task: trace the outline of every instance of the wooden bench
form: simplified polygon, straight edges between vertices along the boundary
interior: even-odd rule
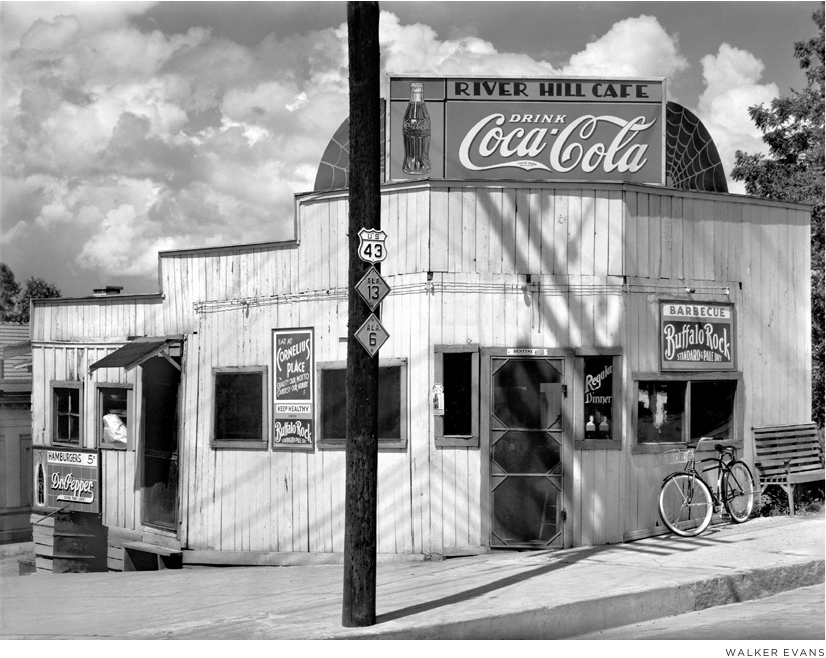
[[[788,497],[790,515],[794,517],[794,489],[796,484],[824,480],[824,463],[823,450],[818,438],[816,424],[757,427],[752,428],[756,451],[755,464],[759,475],[762,494],[769,485],[778,485],[785,491]]]

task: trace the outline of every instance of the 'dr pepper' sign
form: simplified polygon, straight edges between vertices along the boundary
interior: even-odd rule
[[[735,330],[733,305],[729,304],[676,301],[660,303],[660,366],[662,371],[684,371],[699,370],[712,371],[735,370]]]
[[[47,507],[92,513],[100,513],[99,469],[98,452],[94,450],[49,448],[43,450],[45,458],[38,467],[36,478],[36,489],[43,492],[43,501]]]
[[[294,329],[273,329],[273,427],[272,448],[297,448],[312,449],[314,445],[314,391],[315,387],[314,362],[314,330],[310,328],[298,328]]]

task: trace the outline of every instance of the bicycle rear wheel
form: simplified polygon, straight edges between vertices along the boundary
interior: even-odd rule
[[[662,520],[671,531],[681,536],[696,536],[703,532],[710,522],[713,509],[711,492],[706,484],[699,478],[693,475],[680,472],[668,476],[663,483],[658,499],[659,510]]]
[[[741,523],[747,520],[753,511],[755,500],[755,487],[752,475],[747,465],[738,459],[729,463],[723,479],[724,504],[732,520],[737,523]]]

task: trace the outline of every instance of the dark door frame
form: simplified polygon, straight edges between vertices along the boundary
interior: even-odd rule
[[[574,373],[574,350],[569,348],[517,348],[489,347],[481,349],[480,378],[480,439],[481,493],[481,538],[483,547],[491,548],[492,511],[490,459],[491,443],[491,430],[490,415],[493,396],[492,357],[503,358],[545,360],[561,360],[563,367],[563,386],[562,409],[563,424],[562,437],[562,493],[561,504],[563,515],[561,546],[566,547],[571,546],[572,536],[570,530],[572,521],[571,516],[574,509],[572,494],[573,494],[574,425],[572,388]],[[518,351],[509,355],[509,350]]]

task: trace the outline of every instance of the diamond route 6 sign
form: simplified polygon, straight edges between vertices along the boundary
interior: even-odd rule
[[[371,314],[368,318],[355,333],[356,338],[362,346],[368,353],[373,358],[389,337],[388,333],[375,314]]]
[[[375,267],[371,266],[367,272],[356,285],[355,289],[372,311],[376,309],[390,291],[390,287],[382,277]]]

